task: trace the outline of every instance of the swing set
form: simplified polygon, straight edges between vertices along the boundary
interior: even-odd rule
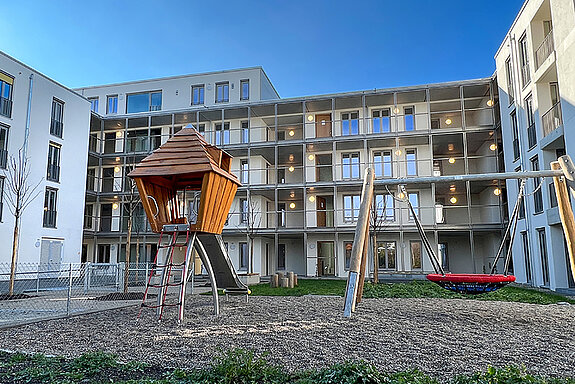
[[[404,197],[393,199],[406,203],[435,273],[426,275],[427,279],[448,290],[464,294],[478,294],[492,292],[516,280],[515,276],[508,274],[512,253],[512,246],[516,233],[521,203],[525,196],[525,185],[528,178],[553,177],[559,212],[570,258],[571,271],[575,280],[575,220],[569,197],[569,188],[575,198],[575,168],[569,156],[563,156],[551,163],[551,170],[445,176],[413,178],[402,178],[378,180],[377,184],[386,186],[399,185]],[[446,273],[441,264],[427,236],[415,210],[405,192],[405,184],[442,183],[469,181],[506,180],[508,179],[520,179],[521,181],[517,198],[502,239],[489,274],[468,274]],[[374,174],[372,169],[366,168],[361,197],[361,202],[352,250],[345,299],[344,316],[349,318],[362,297],[368,254],[369,213],[372,206],[374,183]],[[505,250],[507,239],[509,241],[502,275],[496,273],[496,267]],[[530,195],[535,193],[543,185],[542,181]]]

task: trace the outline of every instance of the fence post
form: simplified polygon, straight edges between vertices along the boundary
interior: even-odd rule
[[[36,293],[39,293],[40,279],[40,262],[38,265],[37,272],[37,276],[36,289]]]
[[[71,295],[72,289],[72,263],[70,263],[69,266],[69,282],[68,287],[67,302],[67,306],[66,311],[68,317],[70,314]]]

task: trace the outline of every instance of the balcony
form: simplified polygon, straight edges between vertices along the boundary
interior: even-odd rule
[[[11,117],[12,107],[12,100],[2,97],[0,97],[0,115],[2,115],[10,118]]]
[[[561,106],[559,101],[554,106],[547,111],[542,117],[543,134],[546,136],[558,128],[563,125],[562,119]]]
[[[50,132],[50,134],[61,138],[62,137],[63,127],[63,123],[64,122],[53,119],[51,119]]]
[[[540,44],[535,53],[536,71],[542,64],[554,51],[554,44],[553,33],[551,30],[545,37],[542,43]]]

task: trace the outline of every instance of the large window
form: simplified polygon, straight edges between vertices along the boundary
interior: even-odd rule
[[[373,133],[383,133],[390,132],[390,108],[385,108],[385,109],[373,111],[372,113],[372,117]]]
[[[410,243],[411,257],[411,265],[412,269],[416,270],[418,269],[422,269],[422,245],[421,241],[411,241]]]
[[[286,244],[278,244],[278,263],[277,268],[280,270],[285,270],[286,266]]]
[[[533,186],[534,212],[539,213],[543,212],[543,201],[541,183],[541,178],[537,177],[538,178],[533,178]],[[531,166],[531,171],[539,171],[540,169],[537,155],[530,160]]]
[[[414,106],[410,106],[408,107],[404,107],[404,113],[405,131],[411,131],[415,130],[415,108]]]
[[[91,107],[91,111],[98,113],[99,101],[99,97],[91,97],[93,98],[88,98],[89,103],[90,101]]]
[[[417,153],[415,149],[407,149],[406,152],[406,171],[407,176],[417,176]]]
[[[248,224],[249,208],[248,200],[246,199],[240,199],[240,208],[241,212],[240,221],[243,224]]]
[[[240,100],[249,100],[250,88],[248,79],[246,79],[240,81],[240,92],[241,90]]]
[[[533,148],[537,143],[537,138],[535,120],[534,116],[533,101],[532,96],[525,99],[525,109],[527,120],[527,129],[528,141],[529,149]]]
[[[342,136],[356,135],[360,134],[359,133],[359,112],[355,111],[356,112],[341,113],[342,125]]]
[[[342,155],[343,179],[355,179],[360,177],[360,153],[346,153]]]
[[[360,201],[360,195],[346,195],[343,197],[344,203],[344,222],[352,222],[356,221],[359,215]]]
[[[507,82],[507,90],[508,94],[509,104],[510,105],[513,103],[514,99],[514,93],[513,76],[512,67],[510,58],[508,58],[505,63],[506,74]]]
[[[12,90],[13,86],[14,78],[0,71],[0,115],[2,115],[10,118],[12,110]]]
[[[376,151],[373,156],[375,157],[373,161],[375,177],[392,177],[392,158],[391,151]]]
[[[192,105],[199,105],[204,104],[204,95],[205,91],[203,83],[202,85],[198,85],[192,86]]]
[[[223,125],[220,123],[215,124],[215,144],[217,145],[228,144],[230,143],[230,123],[226,121]]]
[[[377,242],[377,249],[378,265],[380,269],[389,270],[396,270],[396,243],[392,241],[387,241],[385,242]]]
[[[0,124],[0,168],[1,168],[5,169],[7,165],[8,147],[8,137],[9,127],[5,125]]]
[[[150,92],[131,94],[127,95],[127,113],[134,113],[152,111],[156,111],[161,110],[162,102],[162,91],[155,91],[154,92]]]
[[[395,201],[393,196],[388,194],[382,195],[384,194],[376,194],[374,201],[374,208],[377,214],[378,221],[395,221],[394,208],[394,201]]]
[[[109,95],[108,97],[107,95],[107,100],[106,113],[109,114],[117,114],[118,112],[118,95]]]
[[[539,242],[539,248],[542,268],[543,286],[549,286],[550,279],[549,266],[548,256],[547,252],[546,237],[545,228],[541,228],[537,229]]]
[[[249,252],[248,243],[246,242],[240,242],[239,245],[240,256],[239,259],[239,269],[242,270],[247,270],[249,265]]]
[[[516,110],[513,110],[510,115],[512,128],[513,142],[513,147],[514,161],[519,159],[520,157],[520,148],[518,132],[518,124]]]
[[[92,229],[93,227],[93,204],[86,204],[85,206],[84,219],[84,223],[83,228],[86,229]]]
[[[521,68],[522,80],[522,84],[524,88],[530,81],[530,72],[529,61],[528,48],[527,35],[523,34],[519,41],[519,55]]]
[[[249,182],[249,171],[248,160],[246,159],[242,159],[240,165],[241,166],[240,175],[241,175],[240,180],[241,183],[246,184]]]
[[[57,189],[50,188],[46,188],[45,194],[44,209],[43,222],[43,226],[49,228],[56,228],[56,217],[57,213],[56,209],[57,201]]]
[[[58,182],[60,174],[60,158],[61,146],[57,144],[51,142],[49,145],[48,159],[47,168],[47,177],[46,175],[47,180],[52,181]]]
[[[228,102],[229,100],[229,82],[223,82],[221,83],[217,83],[216,85],[216,89],[215,102],[217,103]]]
[[[50,130],[50,134],[61,138],[63,133],[63,112],[64,104],[61,100],[53,99],[52,103],[51,120]]]
[[[531,283],[532,282],[531,261],[529,243],[528,235],[526,231],[522,232],[521,231],[522,245],[524,255],[525,267],[526,283]]]
[[[411,203],[412,206],[415,213],[418,217],[420,216],[419,211],[419,193],[417,192],[411,192],[409,193],[408,194],[408,198]],[[410,210],[409,215],[409,220],[413,220],[414,219],[412,214]]]
[[[246,120],[241,122],[241,133],[242,143],[249,143],[250,139],[249,125],[249,121]]]

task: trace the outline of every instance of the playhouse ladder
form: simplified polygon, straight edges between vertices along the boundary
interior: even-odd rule
[[[178,225],[164,225],[161,232],[156,255],[147,282],[141,306],[138,315],[139,319],[143,308],[155,308],[159,322],[162,318],[165,307],[178,307],[178,318],[180,322],[183,318],[184,300],[185,296],[186,286],[189,276],[190,260],[196,239],[196,232],[192,237],[188,224],[180,224]],[[186,247],[186,254],[182,263],[174,263],[174,251],[176,247]],[[178,301],[174,302],[167,300],[168,292],[169,287],[180,287],[178,297]],[[151,289],[157,291],[157,299],[155,304],[148,304],[147,299]],[[174,268],[182,267],[181,278],[178,280],[172,273]],[[162,250],[166,250],[164,260],[159,260]],[[162,242],[167,237],[167,244]]]

